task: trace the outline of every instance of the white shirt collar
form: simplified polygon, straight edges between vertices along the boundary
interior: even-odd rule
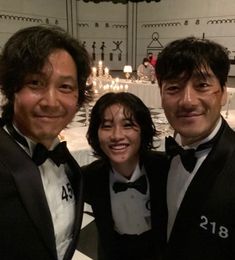
[[[13,124],[12,125],[17,132],[22,136],[24,137],[27,143],[29,148],[29,154],[32,155],[35,147],[36,145],[36,143],[32,140],[26,136]],[[60,140],[57,136],[53,142],[49,150],[53,149],[60,141]],[[27,147],[23,147],[23,145],[19,143],[22,147],[26,150],[28,150],[28,149],[25,149]],[[4,127],[7,132],[8,132],[6,127]]]
[[[127,182],[131,182],[135,181],[140,177],[144,174],[143,173],[140,168],[139,163],[137,163],[136,167],[130,179],[128,179],[119,173],[114,169],[112,167],[111,173],[113,174],[111,174],[113,181],[114,183],[114,181]]]
[[[205,138],[198,142],[196,142],[190,145],[182,146],[181,138],[179,134],[176,134],[175,141],[176,139],[177,143],[181,145],[184,149],[195,148],[196,148],[201,144],[209,141],[216,135],[220,128],[222,123],[222,121],[221,116],[216,126],[212,132]]]

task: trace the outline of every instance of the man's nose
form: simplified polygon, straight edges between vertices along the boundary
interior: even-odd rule
[[[42,101],[43,103],[44,104],[48,106],[57,106],[58,104],[57,93],[56,88],[52,86],[48,86],[45,90]]]
[[[196,101],[197,97],[197,93],[192,84],[191,83],[187,83],[185,87],[184,88],[183,92],[183,96],[182,100],[183,102],[188,104],[192,104]]]

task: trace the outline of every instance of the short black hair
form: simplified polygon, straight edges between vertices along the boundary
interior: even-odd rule
[[[163,81],[177,78],[183,75],[185,79],[189,79],[195,71],[202,73],[202,68],[206,71],[210,68],[219,80],[222,90],[226,83],[230,67],[230,63],[227,49],[221,45],[213,41],[206,39],[202,39],[194,37],[186,37],[188,38],[179,39],[174,41],[170,43],[160,52],[158,56],[158,60],[156,68],[156,74],[159,86],[161,87]]]
[[[125,92],[119,92],[115,93],[113,92],[109,92],[100,97],[95,104],[91,111],[90,122],[87,133],[87,139],[89,143],[93,149],[95,155],[99,157],[106,158],[106,156],[102,150],[99,143],[98,134],[98,130],[100,126],[103,121],[104,115],[105,110],[109,107],[115,104],[121,104],[124,108],[124,113],[131,117],[131,118],[137,122],[140,127],[141,131],[141,141],[140,154],[145,152],[147,150],[153,148],[153,138],[156,134],[156,129],[151,117],[151,114],[147,106],[143,103],[141,99],[131,93]]]
[[[142,64],[146,63],[144,62],[149,62],[150,61],[149,58],[145,57],[146,58],[143,58]]]

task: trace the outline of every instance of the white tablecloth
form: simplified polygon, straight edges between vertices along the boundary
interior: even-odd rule
[[[68,148],[80,166],[82,166],[90,163],[96,159],[93,155],[91,148],[88,143],[86,138],[87,126],[80,126],[78,127],[73,127],[63,130],[61,134],[62,139],[66,141],[67,143]]]
[[[233,128],[235,131],[235,109],[230,109],[232,110],[228,110],[228,113],[226,110],[221,112],[221,113],[232,129]]]
[[[222,107],[222,110],[228,110],[235,109],[235,88],[227,88],[227,101],[226,105]]]
[[[96,92],[97,90],[98,95],[101,95],[107,92],[115,91],[114,92],[124,91],[132,93],[139,97],[145,104],[147,106],[153,108],[159,108],[161,107],[161,103],[160,90],[157,83],[151,84],[151,82],[145,81],[136,81],[134,82],[126,80],[120,79],[118,81],[112,80],[96,79],[94,82]]]

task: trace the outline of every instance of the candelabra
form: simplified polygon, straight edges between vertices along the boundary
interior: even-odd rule
[[[104,62],[100,61],[99,60],[98,65],[97,67],[92,67],[92,77],[95,78],[97,77],[103,79],[108,79],[112,78],[110,74],[109,75],[109,71],[108,67],[103,68],[105,67],[103,67],[103,63]]]

